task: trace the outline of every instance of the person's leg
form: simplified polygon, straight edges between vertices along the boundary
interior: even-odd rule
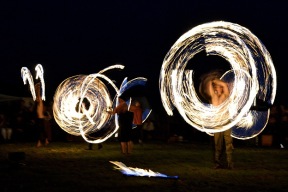
[[[88,145],[88,150],[92,150],[93,149],[93,145],[94,144],[90,143]]]
[[[215,158],[214,157],[215,163],[215,168],[219,168],[223,165],[221,165],[221,160],[220,162],[222,152],[223,142],[223,132],[217,132],[219,133],[214,133],[214,142],[215,146],[214,147],[215,149],[214,153],[215,152],[214,156]]]
[[[46,146],[50,143],[49,142],[48,138],[45,138],[45,144]]]
[[[37,132],[37,136],[38,138],[36,147],[40,147],[42,146],[42,142],[44,135],[44,130],[45,132],[44,127],[44,123],[43,125],[44,120],[39,118],[37,118],[36,124]]]
[[[142,123],[141,125],[137,125],[138,131],[138,142],[141,144],[143,141],[143,133],[142,126],[143,128]]]
[[[232,169],[233,167],[233,161],[232,157],[233,147],[233,139],[231,135],[232,130],[230,129],[229,129],[224,132],[224,137],[226,150],[227,162],[227,167],[228,169]]]
[[[41,147],[42,145],[41,140],[38,140],[37,143],[36,147]]]
[[[139,130],[138,126],[134,128],[133,128],[131,132],[131,138],[132,140],[135,144],[139,143]]]
[[[45,145],[46,147],[49,143],[49,127],[48,123],[50,122],[46,122],[46,119],[43,124],[44,124],[44,131]]]
[[[127,142],[120,142],[121,146],[122,155],[123,154],[127,155],[125,154],[127,154],[127,150],[128,146],[127,147]]]
[[[8,128],[6,129],[7,133],[7,140],[9,140],[10,142],[12,135],[12,128]]]
[[[103,146],[100,142],[98,145],[98,150],[102,149],[103,147]]]
[[[132,141],[128,141],[127,145],[128,143],[128,154],[131,154],[133,149],[133,142]]]
[[[7,138],[6,137],[6,129],[5,128],[1,128],[1,134],[4,140],[5,142]]]

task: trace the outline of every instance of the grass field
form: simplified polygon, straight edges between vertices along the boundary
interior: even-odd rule
[[[93,150],[87,150],[88,144],[77,140],[77,142],[53,142],[47,147],[36,148],[34,143],[24,143],[0,144],[0,191],[8,192],[13,191],[47,191],[52,192],[57,191],[66,192],[86,191],[84,192],[97,191],[133,191],[142,192],[157,191],[161,192],[174,191],[181,192],[192,191],[288,191],[288,149],[283,149],[252,147],[243,146],[239,147],[235,146],[233,157],[234,155],[235,168],[232,170],[213,170],[212,156],[213,152],[210,144],[192,143],[175,143],[153,142],[135,145],[133,153],[129,156],[125,156],[120,153],[120,147],[118,142],[114,141],[109,141],[104,143],[104,147],[100,150],[97,149],[97,145],[93,145]],[[130,167],[145,169],[150,169],[155,172],[159,172],[171,176],[178,176],[178,179],[171,179],[155,177],[143,177],[125,176],[110,163],[110,161],[119,161]],[[25,159],[17,161],[10,155],[17,154],[16,152],[25,153]]]

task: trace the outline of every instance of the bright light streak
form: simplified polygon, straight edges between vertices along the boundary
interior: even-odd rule
[[[103,73],[109,70],[118,68],[122,69],[125,67],[121,65],[113,65],[102,70],[98,73],[87,75],[78,75],[67,78],[59,85],[54,95],[53,113],[56,122],[63,130],[70,134],[78,136],[82,136],[85,141],[91,143],[100,143],[106,140],[116,133],[119,127],[117,115],[112,115],[109,111],[112,106],[118,105],[118,98],[128,89],[136,85],[145,83],[147,79],[139,77],[129,81],[125,78],[119,90],[114,82],[105,75]],[[112,102],[110,94],[106,85],[100,79],[105,80],[114,90],[116,94],[114,98],[114,102]]]
[[[23,80],[25,86],[28,79],[30,90],[30,91],[32,95],[34,102],[36,99],[35,87],[34,83],[33,78],[30,71],[27,67],[22,67],[21,70],[21,76]],[[42,100],[45,100],[45,85],[44,76],[44,72],[43,68],[41,64],[37,64],[35,68],[36,74],[36,79],[40,79],[41,84],[42,94],[41,93]]]
[[[35,68],[36,74],[36,79],[40,79],[41,84],[42,94],[41,93],[42,100],[46,101],[45,100],[45,85],[44,76],[44,72],[43,68],[41,64],[37,64]]]
[[[29,85],[31,94],[32,94],[32,97],[34,101],[36,100],[36,96],[34,84],[33,78],[30,71],[27,67],[22,67],[21,70],[21,75],[24,85],[26,85],[28,79],[28,81]]]
[[[124,164],[121,162],[115,161],[111,161],[109,162],[117,166],[115,168],[121,171],[123,175],[132,176],[151,177],[161,177],[166,178],[177,179],[180,177],[176,176],[169,176],[161,173],[155,172],[149,169],[149,170],[142,169],[140,168],[136,168],[128,167]]]
[[[275,100],[276,90],[276,72],[272,60],[268,51],[258,38],[247,29],[237,24],[220,21],[203,24],[195,27],[181,36],[171,48],[164,59],[160,73],[159,86],[162,103],[168,115],[173,115],[173,109],[176,108],[187,123],[199,130],[211,134],[232,128],[232,136],[239,139],[246,139],[257,136],[265,127],[269,116],[269,108],[264,111],[250,111],[251,107],[256,99],[263,101],[267,106],[271,106]],[[225,59],[230,63],[231,69],[223,75],[222,80],[228,81],[232,73],[233,79],[230,83],[230,96],[221,105],[217,106],[208,105],[202,102],[196,93],[193,78],[193,71],[185,69],[189,60],[202,51],[206,51],[207,55],[216,55]]]

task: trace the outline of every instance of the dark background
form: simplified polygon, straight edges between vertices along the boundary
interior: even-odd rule
[[[19,1],[10,1],[0,1],[0,63],[1,67],[0,82],[0,93],[17,96],[31,97],[29,90],[22,80],[20,71],[23,66],[28,67],[34,75],[34,67],[39,63],[43,65],[46,85],[46,98],[51,101],[57,86],[65,79],[74,75],[95,73],[111,65],[118,64],[125,65],[125,70],[107,73],[110,78],[116,80],[118,87],[126,75],[130,79],[141,76],[149,79],[145,91],[153,109],[163,110],[159,92],[159,75],[163,60],[167,52],[180,36],[197,25],[209,22],[222,20],[239,24],[251,30],[264,44],[270,53],[276,69],[278,88],[276,98],[277,103],[288,104],[286,100],[288,94],[285,89],[285,83],[287,79],[286,71],[287,43],[288,4],[285,0],[263,1],[242,0],[238,1],[206,1],[200,0],[178,1],[161,0],[141,1],[124,0],[90,1],[31,0]]]

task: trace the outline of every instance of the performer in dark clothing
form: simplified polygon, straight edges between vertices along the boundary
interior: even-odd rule
[[[133,112],[130,112],[129,113],[127,104],[122,100],[120,98],[120,104],[114,109],[114,113],[117,113],[118,115],[119,128],[118,135],[118,139],[121,145],[121,150],[123,154],[127,155],[132,153],[133,144],[132,139],[132,130],[133,116]]]

